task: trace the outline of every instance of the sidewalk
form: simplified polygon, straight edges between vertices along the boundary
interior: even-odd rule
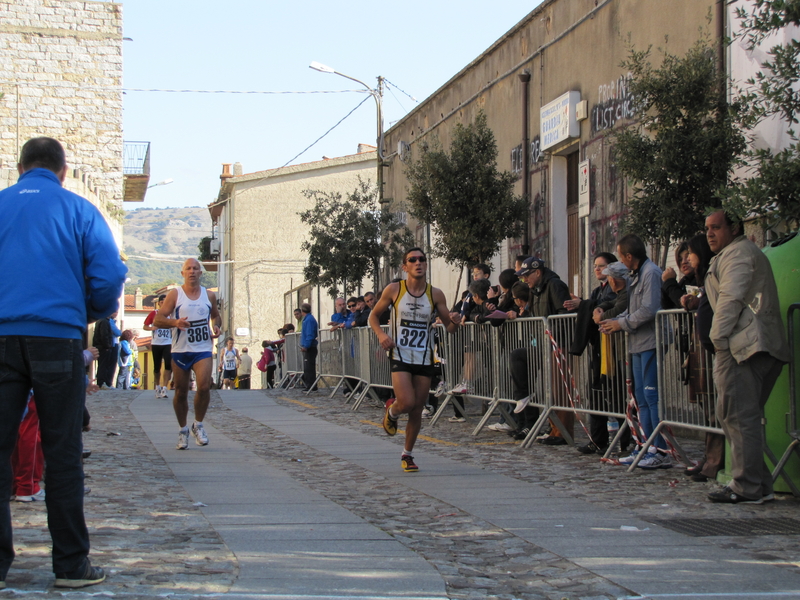
[[[726,517],[736,524],[798,519],[800,503],[789,497],[764,506],[718,506],[703,500],[711,484],[689,484],[678,469],[629,474],[563,447],[518,451],[503,434],[468,435],[474,423],[425,426],[415,454],[421,472],[407,475],[398,466],[403,434],[389,439],[380,428],[381,409],[365,406],[354,414],[339,396],[276,390],[215,392],[206,423],[211,445],[176,451],[177,428],[170,403],[146,393],[104,391],[89,398],[93,429],[85,438],[93,453],[86,463],[88,494],[86,510],[92,537],[94,562],[109,571],[109,581],[68,596],[78,598],[101,593],[123,598],[395,598],[537,598],[583,600],[606,598],[797,598],[800,592],[798,535],[689,536],[655,524],[653,520],[679,521],[693,518],[715,523]],[[12,503],[18,553],[0,598],[62,596],[52,590],[43,505]]]

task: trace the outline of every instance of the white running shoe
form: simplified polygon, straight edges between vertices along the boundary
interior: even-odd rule
[[[618,458],[618,462],[623,465],[628,465],[632,464],[638,455],[641,451],[641,447],[635,446],[632,452],[629,456]]]
[[[208,445],[209,442],[208,437],[204,429],[203,424],[199,424],[196,422],[191,425],[191,433],[195,438],[197,446],[203,446]]]
[[[22,502],[29,503],[27,502],[45,501],[45,490],[41,489],[36,494],[28,495],[16,495],[14,499],[18,502]]]
[[[434,415],[435,411],[431,407],[427,406],[423,409],[421,417],[426,419],[430,418]]]
[[[164,399],[168,398],[167,388],[163,386],[162,385],[161,391],[161,395],[160,397]]]
[[[667,454],[660,452],[656,452],[654,453],[648,452],[647,456],[642,459],[636,466],[643,469],[653,469],[672,468],[673,464],[670,458]]]
[[[440,397],[445,394],[446,388],[446,384],[444,381],[440,381],[437,386],[433,394],[435,398],[436,397]]]
[[[517,401],[517,404],[513,412],[516,414],[521,413],[527,406],[530,402],[531,398],[531,395],[529,395]]]
[[[156,399],[158,399],[162,397],[162,393],[161,388],[160,386],[156,386],[155,389],[155,395]]]
[[[467,394],[469,390],[468,386],[466,382],[462,382],[453,388],[447,393],[455,395],[460,395]]]
[[[180,450],[184,450],[188,448],[189,436],[189,431],[179,431],[178,442],[176,445],[176,449]]]
[[[507,432],[512,431],[512,427],[505,423],[495,423],[487,427],[488,430],[502,432]]]

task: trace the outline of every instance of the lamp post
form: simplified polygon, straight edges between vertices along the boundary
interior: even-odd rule
[[[383,81],[383,77],[378,76],[378,88],[375,90],[362,81],[350,76],[337,71],[329,66],[314,61],[308,67],[320,72],[334,74],[353,81],[363,86],[368,93],[373,97],[376,103],[377,113],[377,182],[379,206],[384,210],[383,179],[383,169],[385,162],[385,158],[383,152],[383,139],[384,135],[383,128],[382,103]]]
[[[149,185],[146,189],[149,189],[158,186],[166,185],[170,184],[174,182],[174,180],[170,178],[164,180],[154,184]]]

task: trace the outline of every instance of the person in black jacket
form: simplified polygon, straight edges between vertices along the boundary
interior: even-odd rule
[[[96,376],[97,385],[102,387],[104,385],[108,388],[112,388],[116,385],[114,376],[117,368],[118,348],[118,338],[121,333],[113,321],[117,313],[115,313],[105,319],[100,319],[95,323],[92,344],[99,352],[98,365]]]
[[[564,303],[571,299],[568,287],[553,271],[546,267],[544,261],[537,257],[530,257],[523,262],[521,269],[515,273],[530,287],[530,316],[541,317],[566,313]],[[538,417],[538,408],[528,407],[532,393],[529,388],[529,350],[520,348],[512,352],[509,359],[514,399],[518,401],[515,413],[523,412],[523,417],[519,430],[511,433],[515,439],[524,440],[527,436]],[[547,445],[562,445],[567,443],[554,426],[555,433],[538,441]],[[558,417],[569,432],[574,425],[574,414],[570,412],[559,412]],[[537,348],[549,348],[545,340],[538,340]]]
[[[689,253],[688,242],[684,241],[679,244],[675,251],[675,260],[678,267],[683,276],[678,282],[675,270],[671,268],[666,268],[662,274],[661,303],[661,307],[665,310],[682,308],[681,303],[681,298],[687,294],[687,286],[698,286],[695,270],[689,259]]]

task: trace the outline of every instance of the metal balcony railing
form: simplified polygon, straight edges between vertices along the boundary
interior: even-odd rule
[[[132,142],[125,141],[123,147],[123,174],[128,175],[150,175],[150,142],[130,141]]]

